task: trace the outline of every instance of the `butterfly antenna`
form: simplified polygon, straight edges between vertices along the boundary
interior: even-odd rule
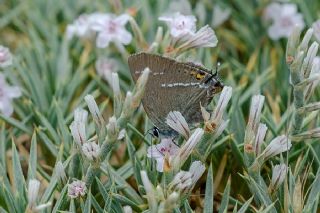
[[[218,77],[218,73],[221,63],[219,62],[217,62],[216,65],[215,73],[212,74],[216,77]]]

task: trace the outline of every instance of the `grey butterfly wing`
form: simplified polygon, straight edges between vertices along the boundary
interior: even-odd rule
[[[207,88],[199,86],[204,84],[204,82],[211,74],[206,71],[200,69],[201,67],[187,63],[178,62],[172,59],[156,55],[145,53],[139,53],[129,57],[128,62],[130,70],[134,80],[136,81],[144,69],[147,67],[151,70],[146,87],[145,93],[142,99],[142,103],[145,110],[152,122],[161,130],[168,130],[169,128],[165,122],[167,116],[170,111],[180,111],[186,119],[188,123],[194,123],[200,116],[200,101],[202,105],[206,105],[208,101],[207,92]]]

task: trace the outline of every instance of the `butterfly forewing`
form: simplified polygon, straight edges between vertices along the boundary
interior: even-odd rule
[[[128,60],[130,71],[135,81],[137,80],[143,70],[148,67],[150,70],[149,78],[146,87],[145,93],[142,102],[145,110],[152,122],[161,130],[167,130],[170,128],[166,125],[165,120],[170,111],[180,111],[189,123],[193,123],[198,121],[200,116],[200,101],[202,105],[206,105],[208,101],[207,92],[203,82],[211,75],[207,70],[191,63],[186,63],[178,62],[172,59],[156,55],[145,53],[141,53],[130,56]]]

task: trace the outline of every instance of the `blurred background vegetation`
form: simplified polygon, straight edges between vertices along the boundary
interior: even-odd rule
[[[46,188],[50,182],[50,179],[56,160],[67,160],[71,153],[72,141],[68,128],[73,117],[73,110],[79,106],[85,107],[84,96],[89,93],[94,95],[106,118],[110,117],[113,111],[112,107],[113,97],[110,86],[95,73],[95,62],[99,55],[106,55],[115,58],[120,64],[119,72],[121,89],[123,94],[133,86],[127,63],[113,45],[103,49],[97,49],[92,41],[76,39],[68,40],[65,35],[66,26],[83,13],[104,12],[120,14],[127,13],[132,15],[140,27],[147,41],[151,43],[159,26],[166,26],[157,19],[168,10],[170,1],[144,0],[139,1],[123,0],[120,5],[117,0],[102,1],[72,0],[6,0],[0,0],[0,39],[1,45],[9,47],[15,57],[13,66],[3,71],[12,84],[20,85],[24,96],[14,102],[15,110],[14,116],[9,118],[0,116],[1,133],[0,161],[10,178],[15,172],[11,162],[13,157],[12,143],[17,147],[23,174],[27,175],[28,162],[32,157],[30,153],[31,137],[37,138],[37,174]],[[220,74],[224,84],[233,87],[232,103],[229,112],[230,123],[227,131],[214,149],[208,162],[212,161],[215,187],[215,205],[220,206],[222,194],[229,178],[231,179],[230,200],[230,210],[237,200],[243,203],[251,197],[249,189],[239,173],[243,173],[243,163],[242,156],[244,132],[248,115],[251,96],[260,93],[266,96],[262,120],[269,128],[267,138],[271,139],[287,131],[291,111],[292,91],[289,81],[289,71],[285,61],[285,50],[287,39],[273,41],[268,38],[267,25],[261,18],[263,10],[270,1],[264,0],[249,0],[245,1],[233,0],[201,0],[190,2],[193,13],[198,19],[197,27],[212,23],[213,9],[216,5],[231,9],[231,15],[227,21],[215,29],[219,42],[217,48],[207,48],[194,54],[208,68],[214,68],[217,62],[221,62]],[[295,143],[288,157],[290,168],[305,177],[306,190],[313,180],[320,164],[320,147],[318,138],[301,143]],[[124,143],[119,143],[113,153],[110,161],[116,172],[135,189],[136,185]],[[300,0],[292,2],[297,4],[306,24],[306,30],[316,20],[320,18],[320,0]],[[143,133],[150,129],[151,125],[141,107],[135,114],[131,124]],[[206,175],[204,175],[190,200],[192,207],[201,206],[200,202],[203,197]],[[136,148],[143,150],[145,146],[141,136],[133,128],[128,133]],[[129,53],[141,52],[134,39],[126,48]],[[264,177],[269,180],[271,172],[271,164],[266,164],[262,171]],[[94,126],[92,123],[88,128],[89,135],[94,134]],[[313,97],[316,101],[320,100],[319,88]],[[316,120],[312,125],[319,124],[319,115]]]

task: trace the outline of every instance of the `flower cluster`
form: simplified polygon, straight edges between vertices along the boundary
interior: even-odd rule
[[[268,129],[266,125],[260,122],[261,114],[265,98],[264,96],[260,95],[255,95],[252,99],[250,110],[249,117],[245,132],[244,144],[244,148],[246,159],[246,163],[248,167],[252,165],[255,160],[260,160],[260,159],[264,161],[283,152],[288,151],[292,145],[290,140],[287,136],[283,135],[277,137],[272,140],[262,152],[262,145]]]
[[[319,128],[310,129],[302,133],[303,126],[302,125],[307,114],[311,112],[319,110],[319,102],[308,103],[310,100],[320,82],[320,60],[317,56],[319,45],[315,40],[310,46],[309,43],[313,34],[314,30],[310,28],[304,36],[301,42],[299,41],[301,32],[300,28],[295,28],[294,32],[290,36],[287,45],[286,60],[290,70],[290,82],[293,88],[293,96],[294,100],[293,103],[295,108],[290,130],[291,139],[295,141],[299,141],[312,138],[319,138]]]
[[[123,14],[119,16],[113,14],[95,13],[90,14],[83,14],[78,17],[72,24],[68,25],[66,31],[68,39],[76,36],[83,38],[93,37],[93,36],[97,35],[96,42],[96,46],[99,48],[103,48],[108,47],[111,42],[115,43],[115,45],[126,45],[130,43],[132,39],[131,33],[126,30],[125,26],[131,17],[127,14]]]
[[[266,21],[271,21],[272,23],[270,27],[268,29],[268,33],[269,37],[273,40],[277,40],[283,37],[288,38],[292,32],[295,27],[296,26],[297,26],[301,29],[303,29],[305,25],[302,14],[298,13],[297,10],[297,5],[287,3],[283,4],[273,2],[273,3],[269,4],[265,9],[263,17]]]
[[[217,45],[218,41],[214,31],[207,25],[203,27],[196,31],[196,18],[192,15],[187,16],[177,12],[171,15],[163,16],[159,17],[159,20],[166,22],[169,28],[170,34],[172,39],[170,43],[172,44],[167,48],[167,52],[182,52],[193,48],[210,47],[214,47]]]
[[[10,116],[12,115],[14,110],[12,104],[13,99],[20,97],[22,94],[19,86],[9,86],[6,80],[6,76],[2,73],[0,73],[0,113],[1,113],[6,116]],[[0,45],[0,68],[6,68],[12,64],[12,57],[11,53],[9,49],[5,47]]]

